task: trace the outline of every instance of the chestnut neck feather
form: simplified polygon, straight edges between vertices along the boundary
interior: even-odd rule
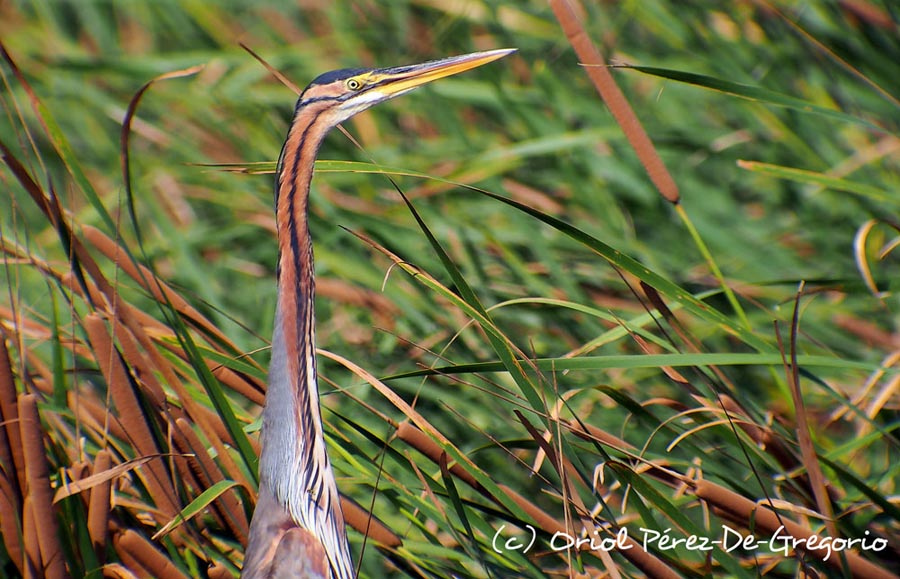
[[[322,141],[333,124],[328,102],[309,102],[298,106],[279,160],[275,189],[279,247],[276,315],[266,405],[263,416],[262,449],[260,459],[260,494],[270,493],[298,527],[308,530],[320,541],[327,555],[333,579],[352,578],[352,564],[339,497],[331,466],[326,453],[318,395],[315,356],[314,294],[315,286],[312,242],[308,225],[308,200],[315,158]]]
[[[282,335],[287,351],[287,370],[296,400],[298,432],[306,440],[322,438],[317,391],[305,387],[310,384],[315,388],[314,302],[315,290],[314,266],[312,242],[308,224],[308,200],[315,158],[320,145],[330,127],[321,122],[316,111],[298,110],[281,154],[276,184],[276,217],[279,249],[277,285],[278,306]]]

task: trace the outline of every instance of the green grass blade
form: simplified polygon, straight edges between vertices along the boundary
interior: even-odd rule
[[[801,99],[756,86],[738,83],[704,75],[682,71],[654,67],[638,66],[621,66],[620,68],[632,69],[642,73],[724,93],[761,103],[783,107],[806,113],[816,114],[840,121],[862,125],[883,133],[891,133],[886,129],[876,125],[864,119],[837,110],[822,107]]]
[[[880,203],[888,203],[895,201],[895,196],[879,187],[830,176],[824,173],[776,165],[768,163],[740,160],[737,165],[742,168],[760,174],[777,178],[839,191],[855,194]]]
[[[583,356],[575,358],[540,358],[527,360],[541,370],[599,370],[674,367],[696,367],[763,366],[782,367],[783,360],[780,354],[741,353],[693,353],[691,354],[656,354]],[[506,365],[500,361],[475,363],[445,365],[432,368],[399,373],[383,378],[383,380],[395,380],[404,378],[433,375],[494,372],[502,372],[506,370]],[[798,355],[797,362],[802,367],[832,368],[862,372],[872,372],[883,368],[877,364],[820,355]]]
[[[175,529],[200,513],[227,491],[232,488],[239,486],[236,482],[228,480],[223,480],[214,484],[202,492],[194,499],[173,519],[157,531],[151,539],[156,540],[166,535]]]
[[[504,335],[499,332],[487,332],[491,345],[510,375],[515,381],[532,407],[540,413],[544,410],[545,405],[536,385],[530,379],[524,369],[527,365],[522,363],[521,359],[517,359],[512,342]],[[453,280],[460,293],[461,297],[469,307],[488,322],[490,327],[496,327],[490,316],[470,286],[449,256],[431,232],[410,201],[398,188],[403,199],[424,234],[446,270]]]

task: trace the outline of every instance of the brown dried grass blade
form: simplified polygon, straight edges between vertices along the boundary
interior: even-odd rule
[[[57,519],[52,506],[52,489],[50,485],[48,464],[43,439],[43,432],[38,411],[36,397],[32,394],[23,394],[18,400],[19,424],[23,447],[27,484],[26,490],[35,524],[40,552],[41,567],[46,577],[53,579],[57,578],[61,579],[67,576],[62,548],[59,542]]]
[[[277,79],[285,86],[289,88],[297,95],[301,94],[301,89],[281,73],[245,44],[241,42],[238,44],[259,62]]]
[[[595,525],[583,501],[575,488],[575,482],[580,480],[577,470],[565,454],[552,445],[553,436],[546,438],[537,430],[519,410],[514,410],[516,416],[532,438],[547,457],[549,462],[556,471],[563,485],[561,491],[563,502],[565,506],[565,522],[567,528],[574,529],[574,523],[570,514],[570,506],[574,506],[575,513],[581,520],[582,528],[590,534],[601,530]],[[621,573],[607,550],[599,550],[596,554],[601,560],[606,571],[612,579],[621,579]],[[555,421],[557,432],[553,433],[556,437],[560,436],[560,423]],[[569,533],[570,537],[575,534]]]
[[[186,69],[165,73],[158,76],[145,83],[132,98],[128,106],[124,117],[120,134],[121,166],[126,195],[128,202],[128,209],[139,240],[140,238],[139,222],[136,215],[131,187],[129,138],[131,131],[131,125],[141,99],[146,92],[152,85],[159,81],[189,76],[195,74],[204,68],[204,65],[197,65]]]
[[[342,365],[356,375],[365,380],[407,417],[420,429],[440,441],[445,445],[455,448],[453,444],[400,396],[385,384],[367,371],[346,358],[325,350],[317,349],[317,354],[328,358]]]
[[[800,300],[803,293],[804,285],[801,281],[795,300],[791,326],[790,341],[790,363],[784,358],[784,366],[786,374],[786,379],[791,391],[795,411],[797,436],[802,459],[819,512],[825,516],[825,524],[831,537],[838,537],[832,505],[826,486],[826,480],[821,468],[811,435],[811,430],[804,400],[801,392],[799,367],[797,363],[797,338],[799,327]],[[775,326],[779,347],[784,357],[784,350],[780,333]]]
[[[53,499],[54,504],[66,498],[89,490],[93,490],[103,485],[109,485],[111,481],[147,463],[155,457],[147,456],[125,462],[110,468],[111,458],[108,450],[102,449],[97,454],[93,474],[83,478],[69,482],[57,490]]]

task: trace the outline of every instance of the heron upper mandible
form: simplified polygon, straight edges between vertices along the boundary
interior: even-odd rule
[[[278,162],[275,187],[277,234],[279,247],[276,314],[267,394],[262,425],[259,494],[249,533],[248,546],[241,575],[243,579],[288,578],[352,579],[354,571],[338,492],[326,450],[318,396],[315,352],[313,247],[308,224],[308,200],[314,163],[319,147],[330,129],[369,107],[405,93],[423,84],[489,63],[511,53],[511,49],[498,49],[394,68],[338,70],[319,75],[299,96],[292,122]]]

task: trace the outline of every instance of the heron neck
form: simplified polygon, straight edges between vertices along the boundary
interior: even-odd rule
[[[297,111],[279,160],[275,190],[279,248],[276,314],[266,404],[263,416],[262,445],[260,460],[260,494],[269,493],[297,526],[312,532],[325,549],[333,578],[340,579],[352,578],[352,564],[338,492],[325,446],[318,395],[315,348],[314,299],[315,292],[313,251],[308,222],[308,201],[315,157],[325,135],[331,127],[327,122],[327,116],[309,108],[314,104]]]
[[[303,479],[313,473],[301,473],[301,480],[293,473],[283,472],[289,469],[297,471],[296,464],[322,464],[327,462],[320,415],[316,374],[314,301],[315,291],[313,249],[308,223],[308,201],[315,157],[329,127],[320,121],[316,112],[298,109],[280,156],[276,182],[276,215],[279,248],[276,315],[264,423],[260,470],[262,479],[268,480],[280,502],[293,510],[291,503],[307,493],[321,481]],[[295,457],[295,464],[285,464],[284,456]]]

